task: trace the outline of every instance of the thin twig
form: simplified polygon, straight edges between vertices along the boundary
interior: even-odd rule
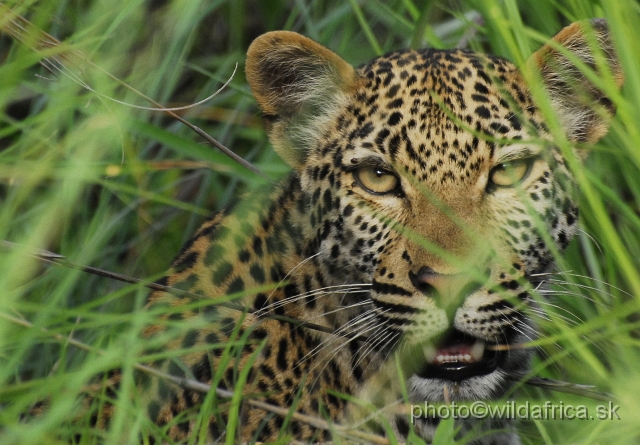
[[[207,298],[203,295],[168,286],[155,282],[150,282],[137,278],[93,267],[80,265],[70,262],[62,255],[42,249],[33,249],[28,254],[42,262],[49,264],[82,271],[91,274],[104,277],[131,284],[138,284],[155,291],[165,292],[177,295],[199,299]],[[270,319],[282,321],[297,326],[330,334],[351,338],[348,333],[340,332],[335,332],[329,327],[281,315],[269,314],[257,314],[258,311],[230,301],[216,301],[215,305],[253,315],[259,315],[260,320]],[[24,246],[10,241],[0,240],[0,247],[13,250]],[[285,282],[278,285],[283,286],[288,283]],[[363,341],[363,338],[356,338]]]
[[[74,65],[72,58],[96,70],[150,103],[157,108],[185,125],[239,164],[256,174],[270,181],[269,177],[258,168],[235,153],[199,128],[123,81],[92,62],[80,51],[63,48],[62,43],[4,5],[0,2],[0,29],[18,41],[28,46],[35,52],[43,56],[41,63],[45,68],[53,73],[59,72],[73,80],[89,90],[94,91],[88,85],[83,82],[66,67],[64,62]]]
[[[380,436],[354,430],[350,427],[328,422],[322,419],[296,412],[289,409],[245,397],[243,401],[252,407],[276,414],[283,417],[290,417],[295,420],[305,423],[315,428],[331,431],[345,437],[383,445],[390,444],[389,440]],[[206,394],[215,389],[217,395],[222,398],[228,399],[233,397],[234,392],[220,388],[214,388],[210,385],[195,380],[178,377],[163,372],[153,367],[136,363],[132,367],[137,370],[157,377],[170,382],[184,389]],[[40,328],[40,331],[61,342],[65,342],[82,350],[102,355],[105,352],[70,337],[51,332],[45,328]],[[2,312],[0,312],[0,317],[13,323],[28,328],[34,328],[33,324],[27,321]]]
[[[592,385],[578,384],[547,378],[532,376],[522,373],[512,371],[507,373],[507,377],[511,380],[554,391],[582,396],[596,400],[608,402],[616,399],[612,394],[600,392],[593,389],[596,387]]]

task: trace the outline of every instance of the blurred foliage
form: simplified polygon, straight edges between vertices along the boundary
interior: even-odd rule
[[[546,354],[536,362],[539,375],[594,385],[619,397],[621,421],[523,421],[523,443],[582,443],[636,443],[639,434],[634,419],[640,418],[638,310],[640,247],[640,157],[637,118],[640,114],[640,72],[636,46],[640,39],[639,4],[632,0],[515,1],[453,0],[282,1],[278,0],[133,0],[119,4],[102,0],[6,1],[5,4],[64,43],[64,50],[80,50],[90,61],[168,107],[198,102],[219,88],[239,65],[231,84],[207,103],[180,114],[275,179],[285,176],[287,168],[270,149],[243,73],[244,54],[253,37],[275,28],[293,30],[315,39],[357,66],[386,51],[407,47],[450,48],[460,46],[501,55],[519,64],[548,37],[575,20],[605,16],[610,22],[627,77],[623,95],[614,99],[619,111],[610,134],[594,148],[581,177],[583,233],[569,246],[563,265],[570,290],[557,297],[549,309],[576,322],[558,328],[551,325],[541,344]],[[207,215],[232,205],[241,195],[266,186],[265,180],[233,163],[185,127],[161,113],[116,104],[108,97],[140,106],[149,104],[93,68],[80,64],[66,66],[96,91],[89,91],[62,74],[47,71],[37,63],[42,56],[5,35],[0,38],[0,186],[0,238],[22,246],[0,251],[0,312],[35,324],[28,330],[0,316],[0,443],[50,443],[79,434],[66,423],[79,409],[78,396],[93,375],[138,361],[145,346],[138,335],[147,318],[142,310],[147,290],[74,270],[44,265],[27,254],[34,248],[60,253],[76,264],[89,265],[152,281],[163,275],[172,258]],[[18,413],[44,397],[51,397],[52,410],[36,422],[19,422]],[[39,331],[43,328],[78,339],[105,350],[104,354],[82,352]],[[528,397],[578,404],[589,401],[527,388]],[[87,436],[80,443],[136,441],[134,433]]]

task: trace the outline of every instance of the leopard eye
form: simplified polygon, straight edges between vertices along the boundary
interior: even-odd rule
[[[525,178],[529,172],[532,163],[532,159],[520,159],[502,163],[493,168],[490,173],[490,181],[495,185],[503,187],[507,187],[514,186]]]
[[[354,177],[359,186],[368,192],[375,195],[382,195],[390,193],[397,189],[399,181],[395,174],[378,166],[365,165],[354,171]]]

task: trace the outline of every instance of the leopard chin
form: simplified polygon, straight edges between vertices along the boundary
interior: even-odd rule
[[[431,403],[435,404],[457,402],[496,401],[508,395],[514,380],[508,377],[512,372],[522,373],[529,369],[533,353],[531,349],[521,348],[511,348],[506,344],[493,343],[453,329],[436,342],[425,344],[422,349],[426,363],[407,380],[406,384],[408,396],[412,406],[420,407],[416,413],[412,407],[413,432],[431,442],[441,419],[429,412],[427,406]],[[506,419],[494,418],[477,419],[471,417],[456,419],[456,426],[459,430],[458,437],[463,437],[468,434],[475,434],[479,436],[470,443],[474,445],[517,445],[521,443],[513,424]],[[404,419],[397,417],[395,425],[397,433],[406,436],[408,429]],[[517,343],[528,340],[521,335],[511,340]],[[476,433],[480,431],[497,431],[489,436]]]
[[[423,353],[422,366],[413,369],[412,376],[406,381],[411,403],[462,401],[495,400],[503,396],[512,385],[508,374],[524,372],[529,368],[533,352],[526,348],[514,348],[505,343],[500,344],[476,337],[456,329],[452,329],[433,342],[428,342],[411,350],[413,354]],[[521,335],[511,339],[510,344],[518,344],[531,340]]]

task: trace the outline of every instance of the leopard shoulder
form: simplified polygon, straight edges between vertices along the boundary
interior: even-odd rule
[[[246,68],[248,81],[264,117],[265,127],[275,150],[292,167],[291,175],[271,192],[246,198],[232,210],[205,223],[178,256],[164,284],[187,291],[188,295],[154,292],[148,306],[166,304],[174,308],[165,318],[194,326],[166,347],[170,349],[211,345],[210,350],[159,363],[160,369],[232,390],[245,378],[244,393],[274,405],[339,423],[350,423],[361,414],[347,400],[360,397],[380,407],[397,399],[402,392],[394,363],[401,363],[411,402],[495,400],[514,386],[508,375],[529,370],[531,350],[508,348],[537,338],[534,319],[536,276],[553,265],[553,252],[563,250],[575,234],[578,214],[573,181],[564,154],[553,141],[558,137],[520,71],[505,59],[462,50],[405,50],[384,55],[357,69],[320,44],[293,32],[279,31],[260,36],[249,48]],[[571,144],[593,143],[605,134],[612,108],[607,98],[571,61],[577,57],[590,68],[599,67],[584,29],[594,32],[618,86],[623,78],[603,20],[570,25],[531,57],[529,66],[539,73],[564,136]],[[156,382],[148,388],[148,412],[153,421],[170,426],[170,435],[179,439],[193,435],[195,422],[182,414],[203,401],[202,394]],[[244,404],[239,414],[242,441],[278,439],[285,419]],[[502,429],[474,443],[520,443],[510,424],[468,423],[461,428]],[[298,440],[331,440],[330,432],[293,419],[285,427]],[[223,433],[226,413],[211,418],[207,434],[213,438]],[[400,436],[409,428],[405,417],[388,415],[393,429]],[[429,441],[433,436],[433,423],[414,424],[415,431]],[[162,333],[166,324],[160,323],[147,329],[148,338]],[[217,304],[231,299],[245,310]],[[311,324],[322,329],[310,329],[285,319]]]

